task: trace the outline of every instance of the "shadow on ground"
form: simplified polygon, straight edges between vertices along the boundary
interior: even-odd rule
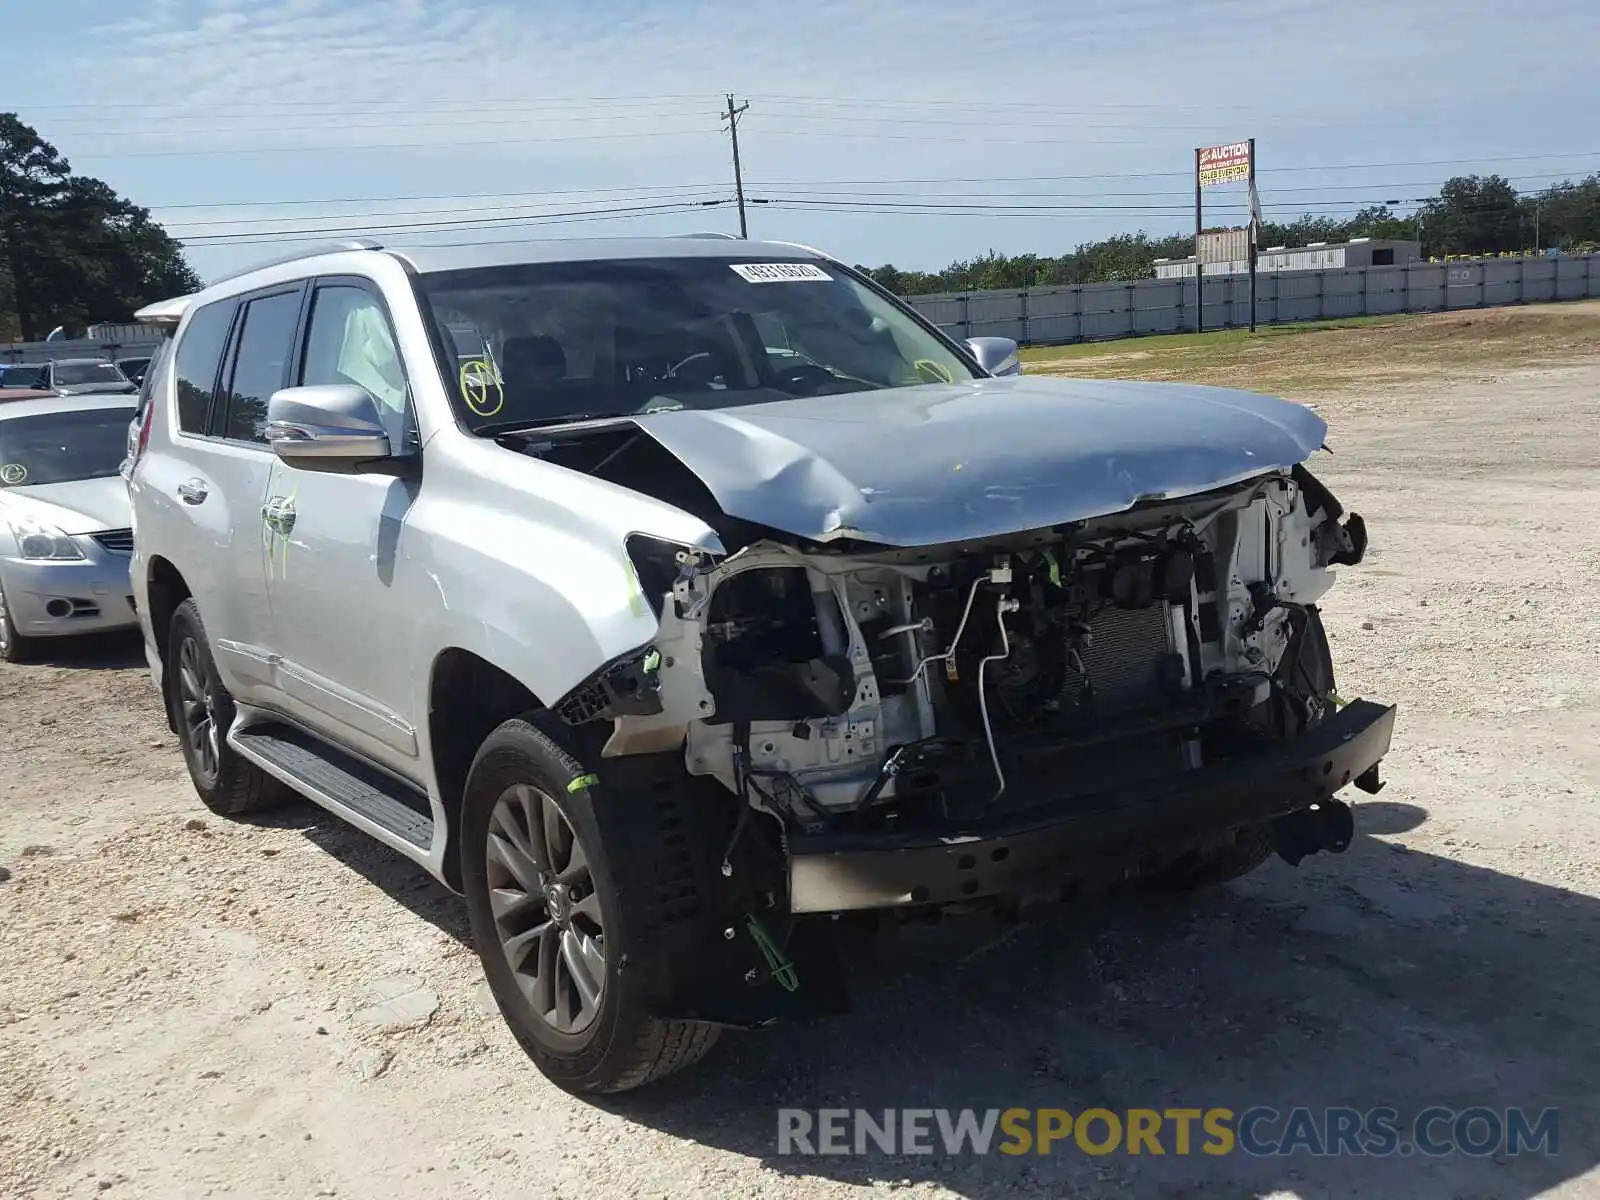
[[[701,1069],[606,1105],[648,1128],[759,1160],[781,1175],[856,1184],[934,1181],[962,1196],[1031,1195],[1201,1197],[1268,1195],[1393,1197],[1417,1200],[1535,1196],[1596,1166],[1600,1035],[1593,997],[1600,993],[1600,901],[1385,842],[1426,818],[1413,806],[1372,801],[1358,807],[1358,839],[1344,856],[1315,856],[1296,871],[1275,860],[1234,886],[1176,900],[1130,899],[1061,909],[1039,923],[1007,927],[980,917],[897,931],[855,967],[853,1015],[729,1038]],[[1111,1109],[1396,1108],[1402,1141],[1419,1111],[1432,1106],[1560,1109],[1555,1155],[1332,1157],[1179,1154],[1168,1125],[1162,1155],[1086,1154],[1067,1139],[1049,1155],[934,1155],[788,1156],[777,1153],[779,1108]],[[331,819],[307,818],[280,817],[440,929],[466,941],[465,906],[407,862]],[[1275,1139],[1283,1124],[1267,1121],[1257,1132]]]
[[[40,639],[32,645],[27,660],[28,665],[89,670],[123,670],[147,667],[141,636],[135,629],[70,637]]]

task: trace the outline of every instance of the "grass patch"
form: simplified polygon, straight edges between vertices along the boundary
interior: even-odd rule
[[[1260,327],[1254,335],[1242,328],[1195,334],[1162,335],[1055,347],[1034,347],[1023,351],[1024,369],[1029,374],[1211,383],[1296,396],[1358,387],[1449,378],[1540,364],[1591,358],[1600,337],[1600,300],[1506,308],[1466,310],[1444,314],[1382,316]]]
[[[1416,319],[1410,315],[1359,317],[1324,321],[1263,325],[1253,334],[1246,328],[1233,328],[1196,333],[1167,334],[1088,342],[1059,346],[1041,346],[1025,348],[1022,352],[1023,361],[1042,363],[1064,360],[1126,355],[1132,353],[1194,353],[1216,348],[1230,348],[1244,341],[1350,328],[1358,328]]]

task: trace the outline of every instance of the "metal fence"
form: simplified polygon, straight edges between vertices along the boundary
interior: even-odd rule
[[[1432,312],[1600,297],[1600,254],[1475,260],[1259,275],[1257,282],[1257,322],[1270,324],[1386,314]],[[993,336],[1010,338],[1022,344],[1055,344],[1191,331],[1196,327],[1197,283],[1194,279],[1162,279],[907,297],[923,315],[956,337]],[[1249,278],[1221,276],[1204,280],[1204,329],[1249,325]]]
[[[143,329],[137,337],[124,340],[110,340],[90,338],[61,340],[50,342],[28,342],[0,343],[0,365],[42,363],[57,359],[78,358],[108,359],[149,356],[160,342],[160,334],[153,330]]]
[[[1414,263],[1408,265],[1262,274],[1257,280],[1257,322],[1269,324],[1371,315],[1443,311],[1600,297],[1600,254]],[[1001,336],[1025,344],[1057,344],[1194,330],[1196,322],[1196,280],[1162,279],[907,297],[910,304],[956,337]],[[0,344],[0,363],[28,363],[68,357],[128,357],[149,355],[160,340],[159,334],[140,326],[101,326],[102,337],[64,341]],[[1204,328],[1247,326],[1250,314],[1248,277],[1228,275],[1204,280]]]

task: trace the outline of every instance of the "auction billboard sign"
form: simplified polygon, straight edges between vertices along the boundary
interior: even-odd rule
[[[1201,187],[1248,181],[1251,173],[1251,149],[1249,141],[1244,141],[1201,149],[1197,160],[1198,182]]]

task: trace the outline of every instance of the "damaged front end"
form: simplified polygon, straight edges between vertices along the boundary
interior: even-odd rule
[[[1339,700],[1317,606],[1339,565],[1362,560],[1366,531],[1302,465],[1177,500],[1149,501],[1112,516],[974,541],[914,549],[808,541],[771,532],[726,555],[634,537],[627,548],[643,594],[660,619],[654,643],[599,673],[557,708],[570,724],[610,721],[605,758],[681,753],[688,774],[714,780],[737,801],[737,824],[720,865],[731,877],[744,839],[769,848],[773,875],[754,889],[785,915],[1056,897],[1086,882],[1142,876],[1257,827],[1267,827],[1285,859],[1349,844],[1349,811],[1333,795],[1350,782],[1376,792],[1378,764],[1389,748],[1393,708]]]

